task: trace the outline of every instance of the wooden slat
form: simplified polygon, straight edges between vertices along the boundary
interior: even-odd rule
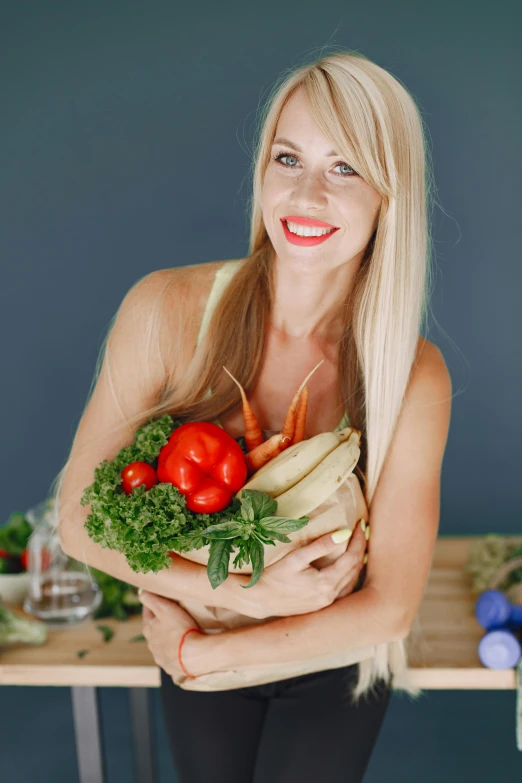
[[[475,600],[463,570],[470,544],[477,536],[440,536],[437,542],[433,564],[419,615],[420,637],[413,639],[410,645],[409,660],[412,680],[418,687],[429,689],[515,689],[515,670],[491,670],[483,667],[477,653],[477,646],[484,632],[474,617]],[[136,616],[123,623],[114,619],[91,620],[59,630],[49,630],[47,643],[38,647],[19,645],[0,650],[0,685],[23,685],[160,687],[160,673],[145,642],[129,642],[131,638],[142,632],[141,616]],[[104,642],[102,633],[95,628],[97,624],[109,625],[116,633],[108,643]],[[76,652],[83,649],[90,650],[84,658],[78,659]]]
[[[98,620],[89,620],[58,630],[49,630],[46,643],[40,646],[14,645],[0,650],[0,685],[95,685],[137,687],[160,687],[160,673],[145,641],[129,642],[132,638],[142,633],[142,616],[135,616],[126,621],[119,621],[113,618],[105,618]],[[103,634],[97,629],[96,625],[108,625],[114,632],[114,636],[107,642],[103,642]],[[82,650],[90,651],[82,658],[78,658],[76,653]],[[21,608],[13,607],[28,617]]]

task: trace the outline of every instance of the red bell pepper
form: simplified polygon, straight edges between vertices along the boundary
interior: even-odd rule
[[[195,422],[181,425],[172,434],[168,442],[161,450],[158,456],[157,476],[160,482],[173,483],[186,498],[187,509],[197,513],[212,513],[222,510],[230,504],[233,495],[245,484],[248,471],[245,456],[240,446],[225,430],[212,422]]]

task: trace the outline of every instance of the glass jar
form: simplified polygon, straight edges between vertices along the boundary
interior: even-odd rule
[[[23,605],[24,611],[41,619],[51,628],[58,628],[85,620],[93,614],[102,602],[102,593],[98,585],[93,579],[87,566],[69,557],[61,548],[57,520],[54,507],[54,500],[50,498],[36,505],[24,514],[34,529],[27,544],[28,556],[29,585]]]

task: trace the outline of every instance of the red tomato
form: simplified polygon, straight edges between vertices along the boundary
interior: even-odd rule
[[[41,555],[41,570],[44,571],[49,567],[51,561],[51,557],[50,552],[46,548],[42,548]],[[23,550],[23,551],[20,557],[20,561],[23,569],[27,571],[29,569],[28,558],[29,553],[27,548]]]
[[[121,486],[125,493],[129,494],[137,487],[143,484],[146,486],[146,490],[149,490],[158,483],[158,478],[156,472],[152,466],[145,462],[139,461],[135,461],[126,466],[121,472],[122,480]]]
[[[0,557],[3,558],[11,558],[15,556],[11,554],[4,550],[0,549]]]

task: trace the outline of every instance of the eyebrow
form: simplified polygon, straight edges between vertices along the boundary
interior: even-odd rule
[[[300,153],[303,151],[298,145],[291,141],[287,139],[282,137],[278,137],[273,141],[272,146],[278,144],[289,147]],[[333,150],[332,150],[326,154],[326,157],[333,157],[339,154]]]

